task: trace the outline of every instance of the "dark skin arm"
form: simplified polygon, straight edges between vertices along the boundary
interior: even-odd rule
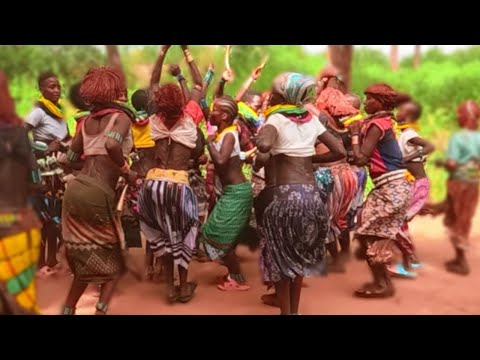
[[[150,87],[153,91],[159,88],[159,86],[163,64],[166,54],[171,45],[163,45],[159,54],[159,56],[154,66],[150,82]]]
[[[118,71],[119,71],[121,75],[125,78],[121,61],[119,51],[117,45],[104,45],[106,46],[107,54],[107,61],[108,65],[114,68]]]
[[[255,81],[260,77],[263,66],[260,65],[255,68],[252,72],[251,76],[246,80],[237,94],[235,98],[235,101],[239,102]]]
[[[229,70],[225,70],[222,75],[222,81],[220,81],[217,85],[215,89],[214,96],[215,99],[220,97],[223,96],[224,92],[224,88],[225,84],[233,78],[233,72]]]
[[[108,154],[115,164],[121,167],[125,164],[125,160],[123,156],[122,147],[120,143],[115,140],[111,138],[107,138],[105,145]],[[119,115],[115,120],[111,131],[117,132],[124,138],[128,136],[128,132],[131,125],[129,118],[127,116]]]
[[[253,167],[253,169],[256,173],[257,172],[262,168],[263,168],[268,161],[270,159],[271,155],[270,153],[257,153]]]
[[[193,58],[189,53],[188,46],[186,45],[181,45],[181,47],[183,51],[191,73],[194,84],[199,86],[202,87],[202,84],[203,80],[201,76],[200,72]]]
[[[208,89],[210,85],[211,84],[206,81],[203,81],[202,86],[202,97],[206,99],[208,91]],[[202,107],[202,111],[204,115],[204,118],[207,119],[209,118],[210,110],[208,107],[204,108],[205,107]],[[213,73],[214,68],[214,64],[210,64],[208,70],[206,71],[212,71]]]
[[[191,95],[185,78],[183,76],[178,80],[182,90],[183,98],[184,96],[184,101],[187,102],[190,100]],[[176,64],[172,64],[170,67],[170,74],[175,77],[181,75],[181,68]]]
[[[225,165],[229,160],[235,144],[235,137],[230,133],[225,135],[223,143],[220,151],[217,151],[212,144],[214,136],[210,136],[207,140],[208,145],[208,149],[215,165],[217,165],[221,167]]]
[[[381,130],[376,126],[372,126],[368,131],[362,143],[363,144],[352,144],[354,160],[355,165],[362,167],[367,165],[374,150],[382,134]],[[360,130],[360,124],[357,122],[352,124],[349,128],[352,135],[352,139],[359,134]]]
[[[435,163],[436,166],[445,168],[447,171],[451,172],[455,171],[458,167],[458,163],[456,161],[452,160],[437,160]]]
[[[273,146],[278,135],[278,133],[275,127],[267,124],[265,127],[263,127],[258,136],[256,140],[256,144],[257,148],[260,153],[269,153]]]
[[[72,151],[78,154],[82,154],[83,152],[83,138],[82,131],[78,131],[80,132],[77,132],[71,143],[70,148]],[[70,161],[67,163],[68,167],[73,170],[80,170],[83,168],[84,162],[83,160],[79,159],[78,160],[74,162],[70,162]]]
[[[336,139],[332,134],[326,131],[317,138],[331,151],[324,154],[318,155],[314,155],[312,159],[312,163],[325,163],[337,161],[342,159],[346,157],[346,151],[343,145],[339,142]]]
[[[409,144],[422,147],[422,148],[421,152],[417,150],[412,154],[411,155],[404,158],[402,162],[407,163],[418,157],[422,155],[428,155],[432,153],[435,149],[434,145],[422,138],[418,137],[417,137],[408,141]]]

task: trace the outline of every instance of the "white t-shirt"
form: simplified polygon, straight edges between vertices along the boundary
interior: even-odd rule
[[[405,158],[416,152],[418,150],[422,148],[421,146],[412,145],[408,143],[411,139],[415,138],[420,137],[414,129],[408,128],[403,131],[398,139],[399,146],[402,153],[403,158]],[[412,160],[412,162],[422,162],[426,160],[426,156],[421,157],[423,158],[418,157]]]
[[[43,141],[64,140],[68,134],[68,130],[66,122],[64,119],[57,119],[53,118],[46,113],[43,109],[39,108],[34,108],[27,116],[25,120],[26,123],[31,125],[33,128],[32,132],[35,140]]]
[[[271,150],[272,155],[284,154],[293,157],[309,157],[315,155],[315,143],[318,137],[319,136],[326,132],[326,129],[321,123],[315,115],[311,120],[305,123],[297,123],[280,114],[275,114],[269,117],[265,125],[273,125],[279,133]]]
[[[230,156],[230,158],[234,157],[239,155],[241,151],[240,147],[239,136],[238,131],[234,130],[230,130],[223,133],[221,138],[217,141],[213,142],[213,145],[218,152],[220,152],[223,144],[224,139],[226,135],[226,134],[230,133],[234,136],[235,140],[235,142],[234,147]]]

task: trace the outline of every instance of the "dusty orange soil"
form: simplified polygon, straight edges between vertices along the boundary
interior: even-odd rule
[[[352,291],[369,280],[369,272],[365,263],[355,260],[349,262],[346,274],[333,274],[323,278],[309,278],[305,280],[308,287],[303,289],[300,310],[303,315],[321,314],[480,314],[480,292],[477,285],[480,281],[479,261],[480,257],[480,248],[477,244],[480,239],[480,212],[473,225],[472,247],[469,255],[472,271],[468,277],[462,277],[447,273],[443,266],[444,261],[452,257],[453,252],[440,218],[434,219],[427,217],[416,219],[412,225],[412,231],[419,256],[427,266],[420,270],[417,280],[395,280],[396,294],[393,298],[368,300],[353,298]],[[156,314],[181,315],[206,314],[211,315],[236,314],[261,315],[278,314],[280,310],[261,304],[260,297],[266,290],[261,281],[258,266],[258,253],[251,253],[244,248],[239,248],[238,253],[242,260],[242,266],[252,287],[248,292],[223,292],[217,289],[214,283],[217,277],[226,273],[226,269],[218,264],[192,262],[189,278],[199,283],[194,299],[188,304],[167,304],[165,300],[166,291],[164,284],[146,282],[138,283],[131,276],[127,276],[120,282],[120,286],[111,303],[109,314],[133,314],[137,315]],[[55,275],[49,278],[37,280],[40,306],[45,314],[58,314],[67,293],[71,279],[69,275]],[[84,295],[79,301],[77,314],[93,314],[97,299],[90,295]],[[143,251],[135,248],[132,252],[139,264],[143,264]]]

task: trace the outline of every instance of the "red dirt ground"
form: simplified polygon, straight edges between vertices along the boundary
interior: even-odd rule
[[[472,247],[469,255],[472,271],[469,276],[463,277],[447,273],[444,269],[443,263],[452,257],[453,251],[440,218],[425,217],[416,219],[412,225],[412,231],[420,259],[427,265],[420,270],[417,280],[395,280],[396,295],[389,299],[356,299],[351,295],[354,290],[370,279],[367,265],[363,262],[353,260],[349,263],[345,274],[333,274],[323,278],[309,278],[305,280],[307,287],[303,289],[300,307],[300,312],[305,315],[326,314],[480,314],[480,291],[477,291],[477,285],[480,281],[480,273],[478,266],[480,255],[480,248],[477,244],[480,237],[480,214],[478,212],[471,237]],[[214,263],[192,263],[189,277],[199,283],[194,299],[188,304],[167,304],[165,298],[166,293],[165,285],[147,282],[138,283],[129,275],[122,279],[118,289],[110,305],[109,315],[129,314],[136,315],[158,314],[173,315],[261,315],[278,314],[279,310],[262,304],[259,297],[267,291],[261,282],[258,266],[258,253],[251,253],[243,247],[236,251],[242,260],[242,267],[252,287],[248,292],[222,292],[214,285],[216,277],[226,274],[226,268]],[[70,276],[57,274],[49,278],[37,280],[39,305],[45,314],[58,314],[65,299],[71,280]],[[93,314],[97,298],[90,295],[84,295],[79,302],[76,314]],[[143,250],[134,248],[132,252],[139,264],[143,264]]]

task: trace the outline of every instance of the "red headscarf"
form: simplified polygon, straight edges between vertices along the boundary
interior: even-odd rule
[[[336,89],[329,87],[322,91],[318,97],[316,104],[319,109],[327,111],[332,117],[339,117],[350,116],[358,114],[359,110],[355,108],[345,99],[345,95],[340,91]]]
[[[400,93],[393,89],[390,85],[383,83],[376,83],[378,84],[373,84],[368,87],[367,88],[364,93],[367,95],[371,96],[381,103],[383,107],[383,110],[390,110],[409,100],[410,100],[410,96],[406,94]]]

